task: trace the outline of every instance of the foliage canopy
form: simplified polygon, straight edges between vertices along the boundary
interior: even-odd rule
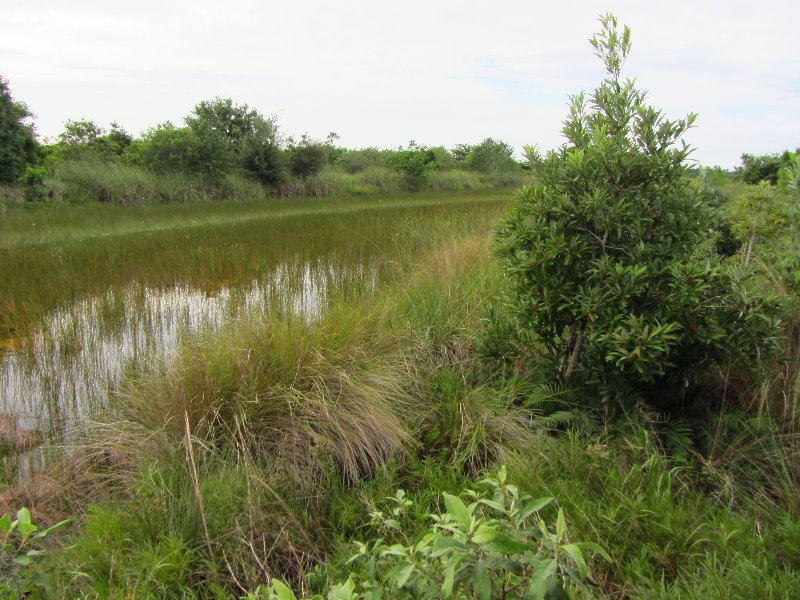
[[[733,349],[752,353],[770,332],[772,323],[759,311],[761,300],[749,298],[711,250],[707,235],[712,228],[712,214],[685,179],[690,149],[680,138],[694,123],[695,115],[671,122],[658,110],[645,104],[646,97],[630,79],[621,80],[621,70],[631,45],[629,28],[619,31],[614,16],[601,16],[602,30],[589,41],[605,65],[608,76],[588,98],[582,93],[572,96],[563,130],[568,143],[542,157],[529,147],[535,184],[518,193],[512,212],[496,238],[496,251],[509,282],[505,305],[505,322],[487,335],[487,351],[496,357],[545,360],[562,381],[577,377],[606,400],[646,396],[653,402],[658,392],[669,392],[656,402],[667,409],[694,376]]]
[[[0,182],[13,182],[18,180],[24,171],[25,164],[31,161],[34,155],[36,147],[33,125],[27,120],[33,116],[26,105],[22,102],[13,100],[7,81],[0,76]]]

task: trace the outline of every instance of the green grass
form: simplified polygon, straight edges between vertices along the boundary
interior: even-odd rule
[[[334,265],[374,264],[376,280],[332,289],[319,316],[304,319],[278,302],[254,313],[241,312],[222,328],[183,340],[175,356],[136,367],[60,466],[0,494],[4,506],[32,506],[38,521],[51,522],[69,514],[79,519],[46,566],[56,575],[55,597],[116,598],[235,598],[276,576],[290,582],[296,590],[326,592],[330,584],[347,578],[353,539],[366,540],[378,534],[368,517],[401,487],[415,503],[399,524],[412,540],[431,526],[429,514],[443,508],[441,494],[476,488],[481,477],[505,462],[511,480],[535,496],[554,496],[558,502],[543,516],[551,523],[559,506],[568,516],[568,539],[597,541],[613,558],[612,563],[592,562],[590,596],[616,598],[790,598],[800,589],[800,508],[800,441],[773,415],[723,413],[672,444],[646,407],[623,423],[579,422],[568,391],[536,385],[536,380],[492,377],[475,357],[473,344],[502,276],[489,258],[490,228],[507,208],[508,193],[413,195],[182,205],[64,207],[6,215],[6,264],[41,269],[55,280],[52,291],[35,291],[50,284],[28,279],[15,292],[44,308],[139,279],[159,286],[178,281],[201,287],[249,281],[268,275],[275,264],[301,265],[319,259]],[[120,311],[109,305],[106,319],[112,324]],[[64,274],[46,264],[60,259]]]
[[[292,199],[206,204],[132,206],[55,206],[5,215],[0,226],[0,336],[24,332],[55,308],[127,283],[140,283],[154,286],[184,283],[211,290],[222,284],[239,284],[260,278],[280,264],[315,261],[322,258],[343,264],[362,264],[373,259],[382,270],[391,270],[392,266],[410,260],[414,253],[451,235],[478,229],[487,231],[508,205],[509,193],[495,191],[466,194],[421,194],[376,198]],[[443,230],[429,227],[434,223],[443,223]]]

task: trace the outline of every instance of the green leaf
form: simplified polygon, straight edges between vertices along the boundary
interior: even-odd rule
[[[353,596],[353,592],[355,585],[351,578],[348,578],[348,580],[341,584],[334,585],[331,589],[328,595],[328,600],[350,600]]]
[[[13,561],[18,564],[24,567],[28,566],[32,563],[32,559],[29,557],[25,555],[21,555],[14,557]]]
[[[18,525],[29,524],[31,523],[31,518],[29,510],[25,507],[23,507],[18,510],[17,515],[17,519]]]
[[[506,482],[507,473],[506,466],[502,465],[498,471],[497,477],[498,481],[502,484]]]
[[[486,524],[481,524],[472,538],[472,542],[479,544],[483,544],[490,541],[496,537],[497,533],[495,529],[490,526]]]
[[[488,569],[482,562],[478,562],[474,567],[472,572],[473,580],[473,589],[475,597],[479,600],[489,600],[491,596],[491,590],[492,588],[490,575]]]
[[[0,519],[0,532],[7,535],[11,529],[11,525],[12,521],[10,513],[5,513]]]
[[[415,566],[412,562],[404,565],[399,566],[396,571],[394,577],[394,583],[397,588],[402,588],[408,580],[411,574],[413,573]]]
[[[431,556],[436,557],[440,556],[446,553],[453,548],[461,549],[465,547],[463,543],[449,536],[440,536],[433,542]]]
[[[542,497],[529,502],[520,510],[517,519],[523,520],[529,517],[532,513],[537,512],[555,500],[553,497]]]
[[[564,535],[566,531],[566,526],[564,514],[562,508],[559,508],[557,517],[556,530],[556,534],[558,541],[562,540]]]
[[[585,582],[588,572],[587,567],[580,548],[579,548],[573,544],[566,544],[561,547],[566,551],[576,564],[580,577],[581,582]]]
[[[463,558],[463,555],[456,555],[449,560],[445,570],[445,577],[441,589],[443,598],[449,598],[453,591],[454,580],[455,576],[455,569]]]
[[[460,498],[446,493],[443,494],[448,514],[455,520],[463,524],[467,528],[469,528],[471,524],[471,516],[466,506]]]
[[[278,600],[296,600],[296,597],[290,588],[280,581],[273,578],[272,585],[273,589],[273,593],[277,596]]]
[[[513,539],[504,534],[498,532],[491,542],[488,543],[481,546],[482,549],[487,552],[494,552],[516,554],[524,552],[529,549],[528,545]]]
[[[499,503],[494,501],[482,498],[482,499],[478,500],[478,503],[482,504],[499,511],[505,511],[505,507]]]
[[[598,544],[594,542],[581,542],[574,545],[583,549],[587,549],[597,553],[606,560],[613,563],[611,556]]]
[[[544,561],[537,566],[534,570],[529,588],[529,595],[534,598],[543,599],[548,591],[550,579],[556,572],[558,567],[557,561],[554,559],[548,562]]]

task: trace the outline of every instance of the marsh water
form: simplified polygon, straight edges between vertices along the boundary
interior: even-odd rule
[[[135,285],[109,290],[104,296],[92,297],[49,314],[40,329],[18,349],[5,351],[0,357],[0,398],[5,420],[16,418],[15,428],[22,431],[60,431],[106,405],[110,394],[125,374],[153,361],[168,360],[182,344],[199,334],[212,332],[232,320],[267,310],[291,311],[312,320],[320,314],[330,288],[375,286],[378,268],[373,265],[344,265],[318,261],[312,264],[279,265],[266,277],[238,287],[221,286],[213,290],[203,290],[181,284],[165,287]]]
[[[6,221],[2,226],[20,239],[7,235],[6,247],[0,246],[0,455],[6,471],[11,463],[14,479],[45,461],[45,449],[71,443],[71,432],[114,399],[115,391],[123,380],[149,365],[169,359],[196,336],[209,336],[229,322],[267,311],[291,311],[313,321],[324,308],[329,294],[367,293],[414,262],[424,249],[460,233],[490,227],[503,205],[496,198],[466,197],[404,200],[364,207],[362,201],[329,203],[316,208],[305,206],[296,219],[270,209],[232,222],[224,206],[209,217],[206,210],[203,224],[164,230],[126,231],[140,226],[146,207],[105,214],[109,229],[127,229],[112,235],[81,229],[81,215],[53,211],[52,233],[40,239],[23,236],[28,218],[31,231],[47,214],[22,215],[17,223]],[[24,335],[9,336],[10,326],[27,321]]]

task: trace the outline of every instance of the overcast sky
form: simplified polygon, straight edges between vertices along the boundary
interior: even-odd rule
[[[563,143],[560,131],[569,93],[593,90],[605,74],[587,41],[598,28],[597,15],[609,10],[632,29],[633,49],[623,71],[649,92],[650,103],[674,119],[698,112],[697,127],[686,136],[700,164],[738,166],[742,152],[765,153],[800,147],[800,4],[797,0],[753,2],[693,0],[587,2],[487,1],[370,1],[141,0],[133,1],[55,0],[5,1],[0,7],[0,74],[8,80],[14,98],[26,102],[35,115],[40,136],[57,136],[67,119],[88,118],[105,127],[113,120],[135,135],[167,119],[177,123],[201,100],[227,96],[276,117],[284,134],[322,138],[334,130],[344,147],[396,147],[410,142],[450,147],[491,137],[509,142],[519,153],[526,144],[549,150]]]

